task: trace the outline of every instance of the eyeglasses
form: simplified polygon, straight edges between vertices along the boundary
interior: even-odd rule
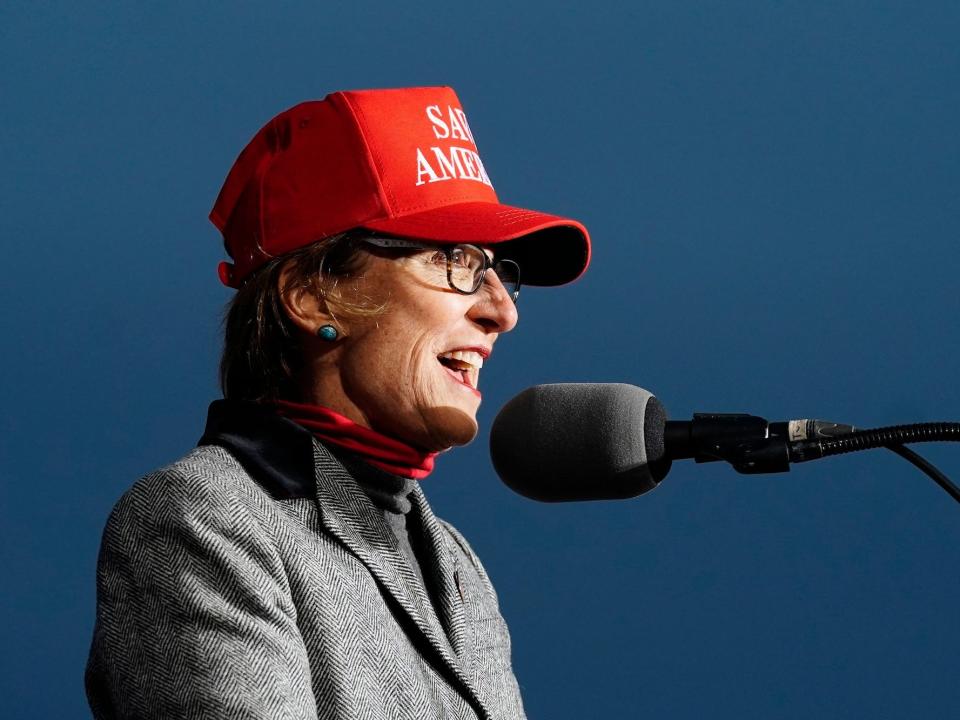
[[[382,248],[402,248],[434,251],[424,255],[424,261],[427,266],[439,270],[445,269],[447,282],[451,288],[462,294],[468,295],[476,293],[483,284],[487,270],[492,268],[513,302],[517,302],[521,285],[520,280],[520,269],[516,262],[506,259],[492,260],[484,250],[475,245],[468,244],[446,245],[434,245],[398,238],[373,236],[360,238],[363,242]]]

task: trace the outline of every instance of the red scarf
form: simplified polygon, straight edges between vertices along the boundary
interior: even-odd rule
[[[359,425],[346,417],[323,406],[296,403],[280,400],[273,404],[278,414],[309,430],[320,440],[353,452],[371,465],[390,473],[419,480],[428,476],[433,469],[436,452],[425,453],[400,441]]]

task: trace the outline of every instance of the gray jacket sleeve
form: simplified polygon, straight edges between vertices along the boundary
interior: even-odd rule
[[[164,469],[140,481],[120,500],[109,518],[102,543],[97,572],[98,613],[86,679],[88,697],[96,718],[317,718],[307,654],[298,629],[284,569],[273,538],[257,520],[258,496],[219,484],[216,477],[193,477]]]

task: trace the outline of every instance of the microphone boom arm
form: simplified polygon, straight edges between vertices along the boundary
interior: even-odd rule
[[[665,455],[671,459],[693,459],[697,462],[725,461],[742,474],[776,473],[789,471],[791,463],[805,462],[835,455],[877,448],[885,448],[902,456],[930,477],[959,503],[960,489],[930,463],[903,445],[911,443],[960,441],[960,423],[952,422],[923,423],[858,430],[852,426],[811,420],[770,423],[761,417],[744,414],[697,413],[691,421],[666,421],[663,438]]]

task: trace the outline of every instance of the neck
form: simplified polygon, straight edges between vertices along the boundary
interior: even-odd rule
[[[406,443],[378,432],[362,425],[342,414],[322,405],[278,400],[274,405],[276,412],[309,430],[320,440],[353,453],[369,464],[387,472],[407,478],[420,479],[427,477],[432,471],[437,453],[423,451],[412,447]]]

